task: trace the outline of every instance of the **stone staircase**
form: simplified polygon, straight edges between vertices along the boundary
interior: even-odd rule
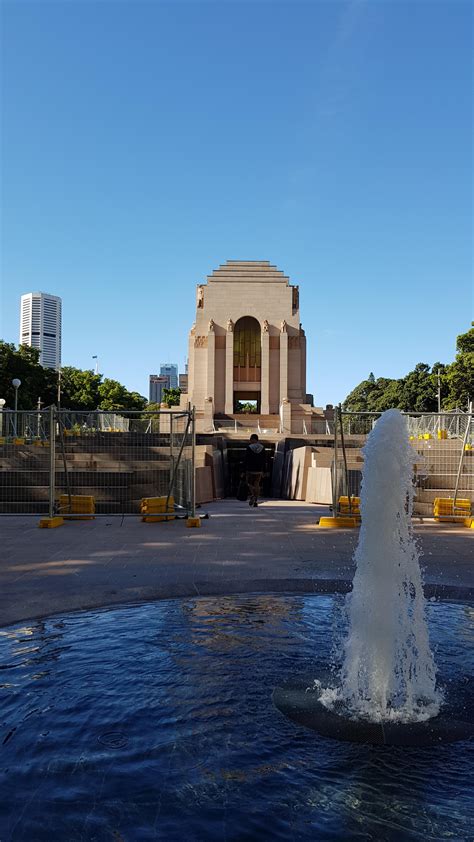
[[[145,441],[143,434],[125,433],[106,433],[91,437],[65,437],[63,451],[58,441],[56,449],[55,472],[56,497],[62,493],[89,495],[96,497],[96,512],[138,512],[141,498],[166,493],[170,477],[170,447],[162,445],[163,437],[158,434],[147,434]],[[19,445],[5,444],[0,447],[0,513],[44,513],[48,511],[50,447],[41,447],[31,444]]]

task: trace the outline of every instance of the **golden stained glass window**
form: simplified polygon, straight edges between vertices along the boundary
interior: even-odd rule
[[[261,330],[259,322],[252,317],[244,317],[236,323],[234,331],[234,367],[240,366],[245,367],[261,367]]]

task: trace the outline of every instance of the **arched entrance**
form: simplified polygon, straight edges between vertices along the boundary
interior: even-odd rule
[[[252,317],[246,316],[237,321],[234,328],[233,394],[234,412],[242,411],[242,404],[250,403],[255,405],[255,411],[260,413],[261,386],[261,329],[259,321]]]

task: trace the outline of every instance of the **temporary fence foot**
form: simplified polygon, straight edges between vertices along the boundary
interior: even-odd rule
[[[199,517],[188,517],[186,522],[186,526],[189,528],[197,528],[201,527],[201,518]]]
[[[319,526],[325,528],[354,528],[359,525],[358,520],[354,517],[321,517],[319,522]]]
[[[60,526],[64,524],[64,518],[59,516],[54,516],[52,517],[42,518],[39,522],[39,528],[55,528]]]

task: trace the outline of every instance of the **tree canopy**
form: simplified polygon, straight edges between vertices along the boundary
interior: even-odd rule
[[[384,411],[390,408],[397,408],[405,411],[434,412],[438,411],[438,372],[439,376],[442,410],[467,409],[469,400],[474,399],[474,330],[472,327],[468,332],[457,337],[457,353],[454,362],[448,365],[437,362],[431,367],[426,363],[418,363],[411,372],[399,379],[377,378],[372,374],[352,390],[343,403],[343,408],[347,411],[359,412],[368,411]]]
[[[21,344],[17,350],[14,344],[0,341],[0,396],[6,400],[6,407],[13,408],[14,402],[14,388],[11,380],[18,377],[21,381],[21,386],[18,391],[18,409],[35,409],[39,397],[44,407],[58,402],[58,383],[59,373],[54,369],[42,367],[39,362],[39,350]],[[95,373],[91,370],[82,370],[74,367],[66,366],[60,371],[60,389],[61,407],[79,411],[89,411],[97,409],[110,410],[142,410],[148,401],[136,392],[130,392],[119,382]]]
[[[163,401],[168,407],[175,406],[179,406],[180,402],[181,389],[175,387],[163,388]]]

